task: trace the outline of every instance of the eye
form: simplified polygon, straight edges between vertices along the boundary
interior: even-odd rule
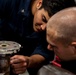
[[[43,14],[42,17],[42,21],[46,23],[47,23],[47,20],[45,16]]]
[[[52,45],[50,45],[53,50],[58,49],[56,46]]]

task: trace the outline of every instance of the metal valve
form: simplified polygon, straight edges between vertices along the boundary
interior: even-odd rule
[[[10,75],[10,55],[13,53],[15,53],[19,51],[21,47],[21,45],[19,43],[11,41],[0,41],[0,75]]]

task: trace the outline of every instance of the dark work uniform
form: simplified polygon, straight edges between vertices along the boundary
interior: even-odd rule
[[[51,61],[53,58],[53,53],[48,50],[47,50],[45,38],[45,32],[38,33],[33,31],[33,26],[32,21],[33,23],[33,17],[31,13],[31,8],[30,6],[31,0],[0,0],[0,40],[5,40],[14,41],[20,43],[22,46],[21,50],[17,54],[28,56],[30,56],[32,54],[39,54],[46,58],[46,62],[44,63],[48,63],[50,59]],[[31,75],[34,75],[35,69],[30,70],[29,68],[29,72],[31,73],[32,72],[33,74]],[[10,75],[14,75],[12,72]]]
[[[75,74],[76,74],[76,60],[71,60],[73,61],[63,61],[61,62],[62,68],[63,68],[70,71]]]

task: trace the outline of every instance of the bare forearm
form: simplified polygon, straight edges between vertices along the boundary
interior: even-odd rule
[[[32,67],[36,67],[34,68],[39,67],[40,67],[45,59],[43,56],[36,54],[37,55],[33,55],[29,57],[28,69],[30,67],[31,68]]]

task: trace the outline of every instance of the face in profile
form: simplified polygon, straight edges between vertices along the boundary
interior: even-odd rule
[[[67,46],[64,44],[56,40],[54,36],[55,35],[53,30],[52,29],[52,33],[50,29],[51,28],[47,28],[47,36],[46,34],[47,38],[48,46],[46,47],[50,50],[53,50],[58,57],[62,60],[67,60],[65,61],[70,60],[76,60],[76,50],[75,46],[71,44],[72,45],[67,45]]]
[[[46,24],[50,17],[49,16],[47,11],[46,11],[42,8],[43,9],[39,9],[35,12],[34,17],[33,24],[33,28],[36,32],[40,32],[45,30],[46,28]]]

